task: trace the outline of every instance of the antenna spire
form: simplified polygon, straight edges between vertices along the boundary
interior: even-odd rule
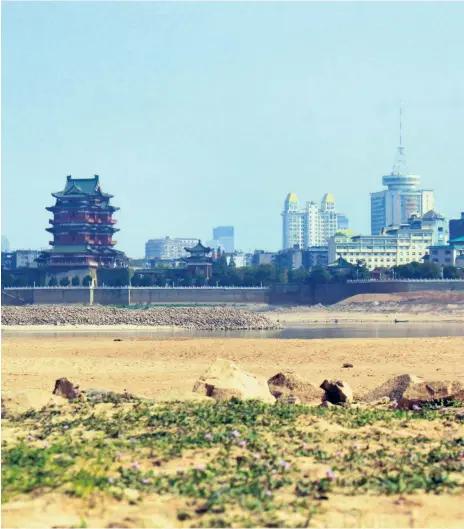
[[[408,169],[406,163],[404,152],[403,140],[402,123],[402,114],[403,116],[402,107],[402,102],[400,102],[399,115],[399,146],[398,146],[396,159],[393,167],[392,174],[395,175],[405,175],[408,173]]]

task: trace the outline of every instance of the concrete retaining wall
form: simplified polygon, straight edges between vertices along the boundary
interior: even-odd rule
[[[412,292],[417,291],[464,291],[464,281],[373,281],[369,282],[317,285],[314,287],[307,285],[278,285],[272,288],[271,287],[269,299],[271,304],[283,305],[287,304],[298,305],[314,305],[320,303],[324,305],[330,305],[338,302],[357,294],[378,293]]]
[[[126,306],[131,304],[174,303],[255,303],[259,304],[268,303],[276,305],[313,305],[317,304],[330,305],[357,294],[407,292],[430,290],[435,291],[464,291],[464,281],[376,281],[355,283],[317,285],[313,287],[309,285],[278,285],[269,289],[251,288],[110,288],[97,288],[91,289],[83,287],[75,288],[28,288],[6,289],[2,292],[2,304],[7,305],[42,304],[92,304]]]
[[[219,288],[211,289],[168,288],[164,289],[155,289],[148,288],[144,289],[131,289],[131,304],[162,303],[263,303],[268,303],[268,289],[251,289],[233,288],[223,289]]]
[[[123,306],[134,304],[168,303],[257,303],[261,304],[268,303],[268,289],[255,288],[220,288],[216,289],[200,288],[96,288],[92,289],[83,287],[69,288],[54,287],[52,288],[27,288],[7,289],[2,292],[2,302],[6,305],[43,304],[67,304],[86,305],[93,304]]]

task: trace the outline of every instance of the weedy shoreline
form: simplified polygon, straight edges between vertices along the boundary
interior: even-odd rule
[[[435,501],[429,502],[431,495],[440,499],[443,526],[452,527],[461,509],[464,480],[464,422],[455,405],[444,409],[434,406],[415,411],[331,408],[282,404],[268,405],[255,401],[243,401],[154,404],[110,398],[98,402],[67,402],[3,419],[2,492],[4,526],[21,528],[31,514],[31,506],[47,500],[47,512],[36,512],[37,519],[50,521],[66,507],[67,527],[204,527],[294,527],[345,526],[340,523],[344,515],[346,525],[354,506],[358,511],[358,525],[372,525],[382,517],[396,527],[404,527],[405,512],[411,516],[410,500],[417,504],[413,515],[416,526],[433,527]]]

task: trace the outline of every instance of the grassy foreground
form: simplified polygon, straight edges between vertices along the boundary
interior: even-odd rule
[[[83,402],[50,407],[3,420],[2,477],[2,502],[8,504],[53,495],[90,513],[88,519],[83,514],[75,527],[97,526],[104,527],[156,526],[156,522],[143,522],[142,518],[125,519],[123,514],[111,524],[104,506],[116,506],[139,505],[139,513],[151,510],[162,517],[159,526],[169,523],[179,527],[312,527],[328,523],[333,498],[364,497],[367,505],[373,497],[420,494],[464,497],[464,420],[450,408],[415,411],[325,408],[278,404],[271,406],[249,401],[152,404],[115,401],[95,404]],[[363,526],[363,510],[359,510],[353,526]]]

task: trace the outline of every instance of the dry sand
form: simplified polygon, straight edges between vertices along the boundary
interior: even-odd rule
[[[125,389],[132,393],[153,396],[170,389],[190,389],[198,377],[215,358],[220,357],[232,359],[245,369],[269,377],[286,368],[296,369],[298,373],[319,384],[327,377],[340,377],[350,383],[357,395],[379,385],[391,376],[408,373],[439,379],[464,377],[464,337],[310,340],[183,338],[176,339],[128,338],[115,342],[111,337],[64,337],[9,337],[3,338],[2,391],[20,390],[24,388],[53,390],[55,378],[66,377],[80,384],[81,388],[103,388],[121,391]],[[346,361],[355,365],[353,369],[341,368]]]
[[[170,389],[190,389],[198,377],[217,356],[234,359],[245,369],[268,377],[285,368],[292,368],[317,384],[327,377],[339,377],[349,382],[358,395],[377,386],[393,375],[412,373],[438,379],[464,378],[464,337],[431,338],[306,340],[238,339],[170,339],[134,338],[116,342],[111,338],[73,337],[64,335],[57,338],[11,337],[3,338],[2,391],[32,388],[52,391],[55,379],[65,376],[86,388],[98,387],[153,396]],[[92,510],[85,501],[50,493],[16,500],[3,506],[2,527],[79,527],[83,518],[90,527],[122,527],[172,527],[180,524],[173,519],[178,497],[147,497],[140,505],[127,505],[109,499],[98,501]],[[325,504],[324,513],[312,520],[312,527],[463,527],[464,505],[461,495],[434,496],[421,493],[410,496],[334,496]],[[354,363],[354,369],[342,369],[343,362]],[[107,525],[117,519],[119,525]]]

